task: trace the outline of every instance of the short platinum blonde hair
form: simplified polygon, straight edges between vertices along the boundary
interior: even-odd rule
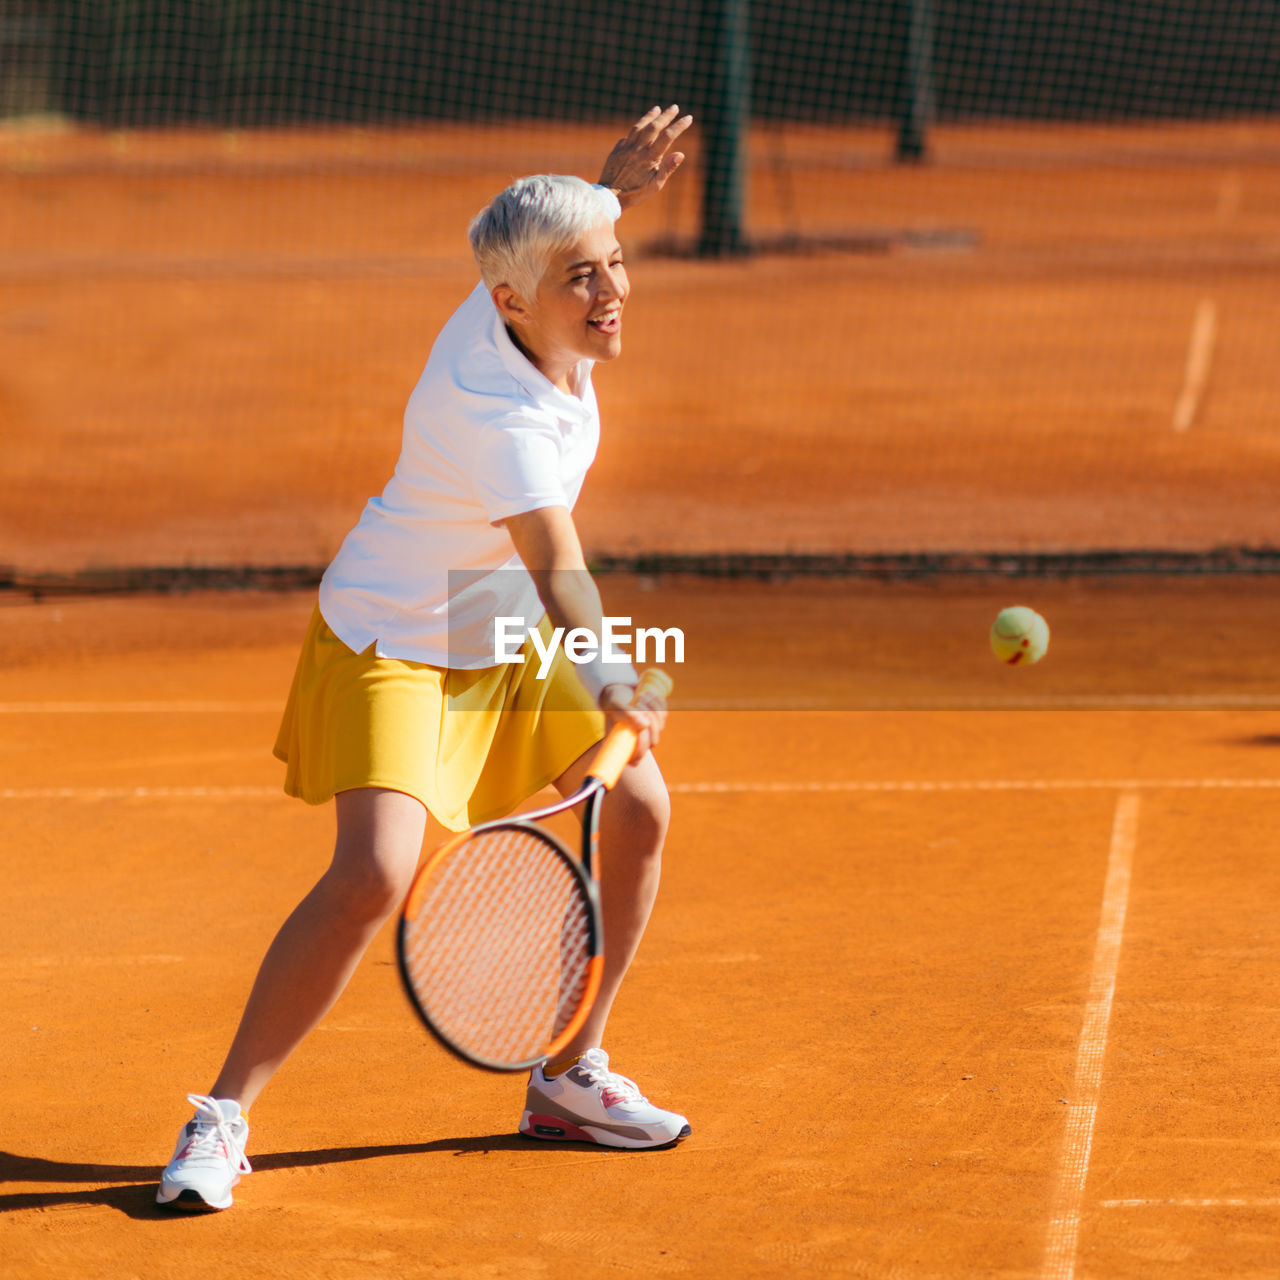
[[[533,302],[541,280],[555,256],[602,221],[615,221],[620,211],[612,192],[595,187],[577,176],[537,175],[518,180],[492,200],[473,220],[467,233],[485,285],[490,290],[505,284],[527,302]]]

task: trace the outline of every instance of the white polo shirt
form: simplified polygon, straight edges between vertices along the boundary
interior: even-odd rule
[[[578,364],[575,384],[581,396],[562,393],[517,349],[482,282],[443,327],[406,409],[401,453],[394,475],[380,496],[371,499],[323,577],[318,598],[322,615],[335,634],[357,654],[374,644],[376,655],[468,669],[494,666],[493,618],[517,616],[533,627],[545,611],[505,529],[495,521],[553,504],[573,508],[598,445],[600,424],[589,359]]]

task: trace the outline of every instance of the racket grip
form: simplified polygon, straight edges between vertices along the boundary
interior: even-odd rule
[[[592,761],[587,775],[599,779],[607,789],[612,789],[635,749],[637,734],[627,726],[618,724],[611,729]],[[673,688],[673,681],[666,673],[656,669],[648,669],[642,674],[633,694],[633,701],[644,693],[655,693],[664,698],[668,698]]]

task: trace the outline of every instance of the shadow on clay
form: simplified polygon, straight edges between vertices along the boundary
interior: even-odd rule
[[[154,1203],[154,1194],[162,1169],[156,1165],[122,1165],[66,1162],[0,1151],[0,1183],[82,1184],[125,1183],[113,1186],[94,1185],[67,1191],[36,1190],[0,1194],[0,1213],[27,1210],[44,1210],[80,1205],[105,1205],[140,1220],[178,1221],[200,1215],[162,1209]],[[259,1172],[419,1154],[445,1153],[457,1156],[483,1155],[496,1151],[529,1151],[535,1148],[574,1147],[582,1144],[543,1144],[511,1133],[486,1136],[444,1139],[424,1143],[260,1153],[251,1157],[254,1170]]]

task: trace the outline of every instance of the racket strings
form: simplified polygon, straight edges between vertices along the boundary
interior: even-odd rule
[[[428,1018],[441,1033],[468,1052],[498,1062],[520,1062],[537,1058],[574,1017],[586,994],[590,973],[591,911],[579,878],[556,847],[533,832],[516,828],[484,832],[459,844],[434,867],[405,926],[404,951],[407,975]]]

